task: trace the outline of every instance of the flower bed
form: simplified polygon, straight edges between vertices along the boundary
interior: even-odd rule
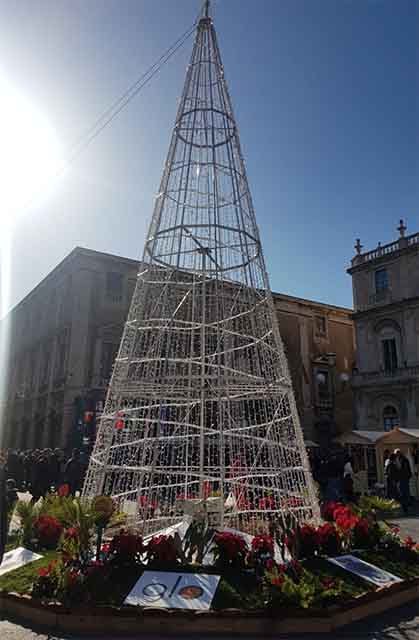
[[[318,526],[308,523],[298,526],[287,517],[285,524],[272,522],[268,531],[262,531],[254,537],[250,545],[240,534],[230,531],[214,532],[203,522],[191,525],[183,541],[176,535],[157,535],[146,542],[134,532],[122,529],[103,543],[102,538],[104,528],[119,518],[110,499],[102,496],[89,505],[62,495],[48,498],[40,511],[31,512],[28,506],[19,507],[22,543],[47,554],[42,560],[0,578],[0,590],[30,592],[34,598],[45,602],[53,600],[73,608],[81,605],[120,606],[145,569],[212,573],[222,576],[212,604],[214,610],[219,611],[234,608],[249,612],[263,610],[275,616],[283,616],[293,610],[316,616],[334,606],[343,607],[377,592],[374,586],[328,562],[327,558],[350,552],[411,582],[419,576],[419,547],[410,539],[403,540],[395,529],[378,520],[376,510],[365,504],[358,506],[329,503],[322,506],[324,522]],[[209,548],[214,561],[209,565],[203,559]],[[280,549],[281,561],[275,556],[274,549]]]

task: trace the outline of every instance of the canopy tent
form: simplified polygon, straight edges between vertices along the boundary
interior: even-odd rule
[[[353,466],[355,471],[354,480],[354,487],[356,492],[365,493],[373,489],[378,482],[383,482],[378,475],[379,464],[378,464],[376,444],[387,433],[383,431],[356,430],[342,434],[335,441],[343,446],[347,452],[353,459]]]
[[[418,461],[419,437],[419,429],[411,429],[398,427],[386,433],[377,441],[376,449],[378,472],[378,477],[380,482],[384,482],[384,455],[386,451],[392,452],[396,449],[400,449],[406,456],[409,461],[412,470],[411,489],[412,496],[419,496],[419,491],[417,471]]]
[[[400,449],[408,459],[412,470],[411,493],[415,496],[419,496],[419,490],[417,472],[417,468],[419,456],[419,429],[409,429],[397,427],[390,431],[379,431],[359,430],[348,432],[339,436],[336,441],[340,443],[354,459],[354,467],[357,471],[355,479],[355,483],[362,492],[370,490],[377,484],[383,486],[385,485],[384,465],[384,455],[387,449],[390,453],[396,449]]]

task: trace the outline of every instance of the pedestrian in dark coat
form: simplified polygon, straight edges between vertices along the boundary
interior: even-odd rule
[[[399,471],[396,462],[396,457],[395,453],[391,453],[388,458],[386,462],[385,470],[385,474],[387,487],[387,498],[392,499],[399,500],[398,484],[399,476]]]
[[[72,457],[68,461],[65,467],[64,478],[65,482],[69,485],[71,495],[74,495],[76,491],[80,489],[83,477],[83,465],[80,458],[80,453],[78,449],[74,449],[72,453]]]
[[[396,462],[398,469],[399,490],[400,494],[400,501],[404,512],[407,516],[411,499],[410,492],[410,481],[412,474],[410,464],[406,456],[398,448],[395,452],[396,456]]]

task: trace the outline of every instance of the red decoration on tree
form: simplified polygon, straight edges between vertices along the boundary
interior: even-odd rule
[[[115,428],[118,430],[122,430],[124,428],[125,424],[124,420],[120,419],[118,419],[115,423]]]

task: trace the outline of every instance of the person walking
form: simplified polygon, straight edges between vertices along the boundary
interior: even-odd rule
[[[406,456],[402,453],[400,449],[395,450],[397,468],[398,470],[398,478],[399,484],[400,500],[404,514],[407,515],[411,499],[410,494],[410,480],[412,476],[412,473],[409,461]]]

